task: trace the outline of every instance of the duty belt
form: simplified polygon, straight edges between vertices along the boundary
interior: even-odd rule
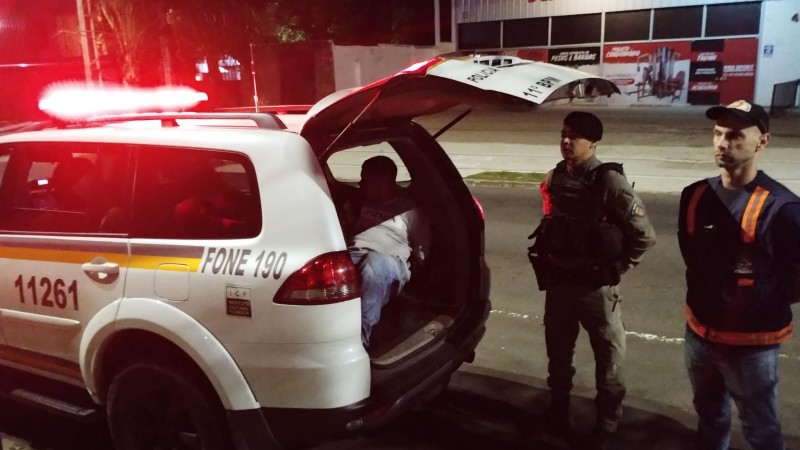
[[[692,312],[691,308],[687,305],[686,309],[687,321],[689,328],[698,335],[712,342],[723,344],[736,346],[759,345],[768,345],[779,344],[788,340],[792,334],[793,326],[791,323],[782,329],[777,331],[757,332],[743,332],[721,331],[712,328],[699,322]]]

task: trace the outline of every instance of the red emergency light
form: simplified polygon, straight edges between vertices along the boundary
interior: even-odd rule
[[[58,83],[47,88],[39,102],[39,109],[58,120],[75,121],[101,115],[146,112],[175,112],[188,109],[209,98],[206,94],[184,86],[170,86],[151,88],[143,88],[119,86],[89,86],[77,83]]]

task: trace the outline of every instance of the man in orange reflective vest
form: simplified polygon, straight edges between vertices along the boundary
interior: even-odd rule
[[[693,391],[693,403],[698,416],[697,447],[704,450],[728,449],[731,420],[731,398],[736,402],[746,438],[754,449],[784,450],[784,445],[777,410],[777,397],[779,344],[790,338],[792,331],[792,272],[800,260],[800,198],[757,168],[757,158],[770,141],[768,116],[761,106],[741,100],[728,105],[707,109],[706,116],[715,121],[713,140],[715,160],[720,169],[719,176],[695,182],[684,189],[681,196],[678,234],[680,247],[686,266],[686,322],[685,361]]]

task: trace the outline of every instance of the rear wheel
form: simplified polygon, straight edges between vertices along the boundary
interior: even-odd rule
[[[233,448],[227,437],[224,414],[216,399],[212,398],[187,376],[188,372],[163,364],[137,363],[121,371],[114,379],[109,389],[107,410],[110,429],[116,450],[212,450]]]

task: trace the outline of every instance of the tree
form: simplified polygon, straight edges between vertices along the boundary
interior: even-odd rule
[[[177,73],[177,79],[191,78],[195,62],[206,59],[211,79],[220,77],[215,63],[228,54],[247,66],[249,44],[326,40],[342,44],[372,45],[382,43],[433,45],[433,0],[330,0],[323,2],[316,0],[159,0],[153,1],[127,0],[90,0],[92,4],[93,18],[101,46],[106,52],[115,56],[125,84],[156,84],[162,82],[162,60],[171,59],[174,67],[187,68]]]
[[[325,2],[314,0],[294,0],[289,2],[285,1],[273,1],[271,13],[279,23],[276,28],[278,37],[287,37],[291,40],[332,40],[339,44],[373,45],[383,43],[423,45],[433,45],[435,38],[433,29],[434,11],[433,0],[329,0]]]
[[[123,82],[127,84],[156,84],[162,82],[162,64],[165,59],[175,59],[173,66],[194,68],[195,61],[205,58],[213,65],[225,54],[241,53],[252,36],[255,23],[255,2],[228,0],[163,0],[155,2],[144,2],[133,0],[93,0],[92,6],[97,38],[106,52],[114,55],[122,73]]]
[[[122,75],[122,81],[126,84],[140,84],[153,75],[152,67],[158,59],[154,56],[158,54],[160,37],[163,33],[165,18],[160,3],[136,2],[128,0],[94,0],[91,5],[95,26],[97,30],[95,38],[100,42],[98,46],[105,53],[114,55]]]

